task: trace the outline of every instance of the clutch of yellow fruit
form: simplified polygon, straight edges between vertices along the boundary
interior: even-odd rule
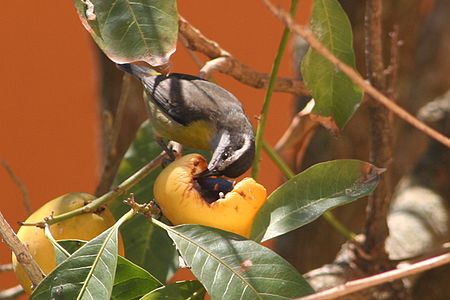
[[[50,230],[55,240],[74,239],[87,241],[97,236],[116,223],[112,214],[106,207],[97,212],[81,214],[50,226]],[[52,245],[45,236],[43,229],[33,226],[22,226],[19,230],[17,234],[19,238],[28,248],[31,254],[46,276],[56,267],[56,262],[55,253]],[[59,215],[81,207],[96,198],[88,193],[70,193],[59,197],[48,202],[32,214],[25,222],[39,222],[51,215]],[[31,293],[31,282],[28,277],[23,268],[18,262],[13,253],[12,260],[14,269],[19,282],[27,293]],[[119,254],[123,255],[124,252],[123,243],[119,235]]]
[[[165,217],[175,225],[184,224],[199,224],[230,231],[245,237],[249,237],[255,215],[266,200],[266,189],[251,178],[246,178],[234,185],[230,182],[222,178],[215,178],[197,179],[196,176],[207,169],[207,161],[199,154],[190,154],[184,156],[168,165],[158,176],[154,185],[154,196]]]

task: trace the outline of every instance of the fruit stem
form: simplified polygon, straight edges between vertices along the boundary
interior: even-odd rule
[[[279,46],[272,68],[272,70],[265,97],[263,106],[258,126],[257,128],[255,140],[256,140],[255,153],[255,157],[252,170],[252,176],[255,180],[258,177],[260,169],[260,159],[261,151],[263,140],[264,132],[266,125],[269,108],[273,91],[277,77],[283,55],[289,39],[290,33],[290,29],[286,26],[283,32],[281,40]],[[291,0],[290,15],[294,18],[298,3],[298,0]]]
[[[281,171],[288,179],[292,179],[295,175],[295,174],[279,155],[267,142],[263,140],[262,144],[265,151],[273,162],[276,164]],[[355,237],[357,235],[343,225],[330,211],[325,211],[322,215],[327,222],[348,240],[353,240]]]
[[[149,221],[150,221],[155,225],[167,231],[170,231],[171,230],[171,226],[168,225],[154,218],[150,218]]]

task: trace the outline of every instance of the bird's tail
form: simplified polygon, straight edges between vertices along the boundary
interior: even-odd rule
[[[140,79],[151,76],[155,76],[160,74],[159,73],[153,69],[148,66],[144,66],[135,64],[131,64],[128,63],[124,64],[116,64],[119,69],[132,75]]]

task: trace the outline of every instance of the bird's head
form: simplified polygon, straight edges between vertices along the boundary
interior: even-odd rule
[[[231,178],[235,178],[241,175],[251,167],[255,154],[255,142],[252,130],[235,133],[231,133],[227,131],[223,131],[217,138],[213,146],[214,151],[207,170],[199,175],[199,177],[218,176],[225,176]]]

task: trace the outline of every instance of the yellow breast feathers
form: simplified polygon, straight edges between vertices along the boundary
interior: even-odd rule
[[[156,133],[164,138],[176,141],[184,145],[184,146],[206,150],[210,148],[211,141],[215,134],[216,129],[210,122],[201,120],[193,122],[185,126],[175,121],[161,111],[156,105],[149,101],[149,108],[150,120]]]

